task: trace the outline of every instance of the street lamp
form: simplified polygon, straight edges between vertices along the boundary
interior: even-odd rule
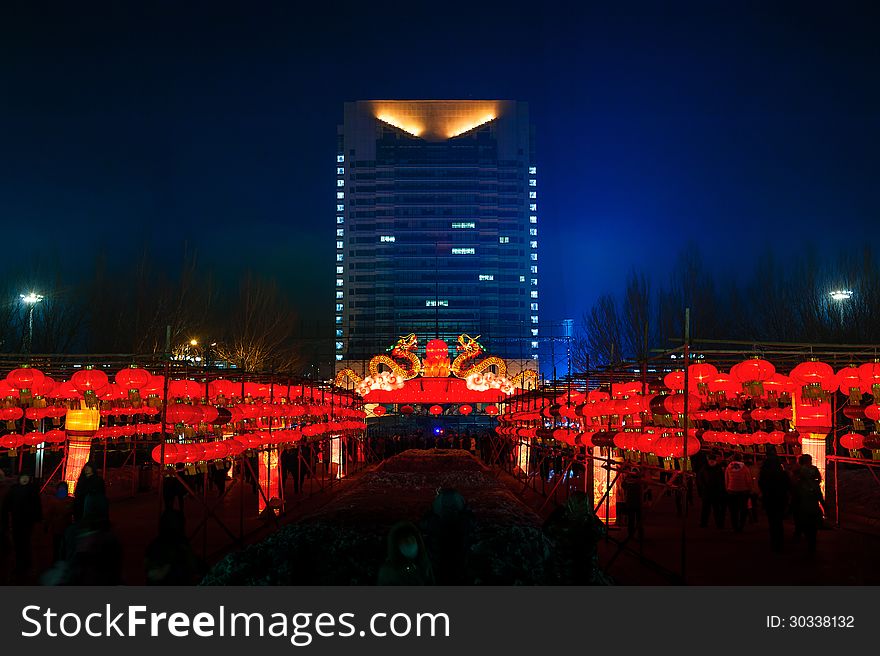
[[[27,306],[28,312],[28,328],[27,339],[24,351],[29,354],[31,352],[33,332],[33,313],[36,305],[44,299],[44,296],[31,291],[27,294],[20,294],[20,297],[23,303]]]
[[[852,290],[841,289],[832,291],[829,295],[833,300],[838,301],[843,301],[852,298],[853,294]]]

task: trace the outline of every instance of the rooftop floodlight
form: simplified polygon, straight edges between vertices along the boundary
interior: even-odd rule
[[[848,300],[853,296],[853,292],[850,290],[845,290],[841,289],[830,292],[830,296],[833,300],[838,301]]]
[[[29,294],[20,294],[21,300],[26,304],[32,305],[37,303],[43,300],[45,296],[31,292],[27,293]]]

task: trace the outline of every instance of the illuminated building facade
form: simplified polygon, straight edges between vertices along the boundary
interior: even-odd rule
[[[440,337],[452,345],[459,334],[481,335],[493,353],[505,358],[537,361],[539,332],[538,188],[533,133],[526,103],[513,101],[392,101],[356,101],[344,104],[344,124],[339,126],[336,159],[335,354],[338,371],[346,363],[367,360],[403,335],[418,333],[422,350],[428,338]]]

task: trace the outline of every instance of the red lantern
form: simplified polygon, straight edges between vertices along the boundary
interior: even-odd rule
[[[208,389],[209,396],[213,399],[219,396],[223,396],[228,398],[236,396],[241,390],[241,386],[229,380],[221,379],[209,382]]]
[[[0,380],[0,398],[10,397],[16,395],[17,390],[14,388],[5,380]]]
[[[776,372],[775,367],[768,361],[758,358],[753,358],[739,363],[733,366],[730,371],[731,378],[745,384],[756,382],[763,382],[770,379]]]
[[[493,405],[488,405],[485,409],[486,414],[491,415],[493,416],[498,415],[499,410],[497,406]]]
[[[865,417],[875,422],[880,421],[880,405],[876,403],[864,407],[864,413]]]
[[[409,415],[413,414],[414,410],[413,406],[409,405],[405,405],[400,408],[400,410],[401,414],[405,415]]]
[[[41,432],[33,431],[35,432],[30,432],[24,435],[24,444],[30,446],[35,446],[45,441],[45,435]]]
[[[824,387],[823,383],[827,383],[835,378],[835,374],[831,366],[826,363],[818,361],[809,361],[798,364],[791,372],[790,375],[791,380],[801,386],[814,385],[819,385]]]
[[[196,423],[200,417],[200,412],[192,406],[184,404],[174,404],[167,407],[166,412],[166,422],[172,424],[189,424]]]
[[[863,448],[864,444],[864,437],[857,433],[848,433],[840,437],[840,443],[843,448],[854,450]]]
[[[443,412],[443,408],[439,405],[432,405],[429,409],[430,414],[435,415],[435,416],[439,415]]]
[[[669,389],[675,391],[680,391],[684,389],[685,383],[685,374],[683,370],[677,370],[667,374],[664,378],[664,385]]]
[[[874,386],[880,385],[880,362],[873,362],[869,363],[865,363],[859,367],[859,373],[863,390],[873,393],[871,391]]]
[[[42,382],[44,377],[41,371],[28,367],[23,367],[11,371],[7,374],[6,379],[7,383],[13,388],[19,391],[26,390],[32,390]]]
[[[66,435],[64,431],[59,429],[53,429],[48,431],[45,435],[45,440],[47,443],[58,444],[62,443],[66,441]]]
[[[684,394],[675,394],[663,397],[657,397],[663,399],[663,406],[666,411],[671,414],[680,415],[684,413],[685,409],[685,398]],[[703,404],[698,396],[688,395],[688,410],[689,414],[699,410]]]
[[[32,389],[34,395],[40,397],[45,397],[52,393],[58,384],[51,378],[47,376],[44,376],[43,380]]]
[[[151,374],[146,370],[133,365],[117,372],[114,378],[116,384],[126,390],[139,390],[149,384],[151,380]]]
[[[375,416],[381,416],[385,415],[386,411],[385,407],[381,405],[377,405],[372,411]]]
[[[201,398],[205,389],[203,385],[193,380],[174,380],[169,382],[168,387],[168,394],[170,398],[190,398],[197,399]]]
[[[732,397],[743,390],[741,384],[724,374],[717,374],[707,381],[708,390],[713,393],[723,393],[728,397]]]
[[[461,405],[459,408],[459,413],[466,416],[471,414],[473,410],[472,406],[468,405]]]
[[[100,390],[108,385],[108,377],[103,371],[91,368],[87,368],[74,373],[71,377],[70,382],[77,391],[81,393],[94,392]]]

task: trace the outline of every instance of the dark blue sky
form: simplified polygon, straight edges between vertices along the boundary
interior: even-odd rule
[[[98,250],[119,261],[149,244],[158,263],[174,263],[184,240],[196,246],[203,262],[232,279],[247,268],[275,275],[290,289],[304,316],[329,313],[332,278],[335,131],[345,100],[377,98],[503,98],[529,101],[538,138],[543,320],[578,317],[600,292],[620,290],[625,272],[636,265],[665,283],[676,251],[692,240],[722,274],[735,274],[770,246],[795,258],[798,247],[811,240],[834,252],[873,239],[880,220],[880,22],[868,5],[742,3],[625,3],[627,11],[570,3],[395,3],[273,3],[188,3],[185,9],[153,3],[118,3],[116,8],[92,9],[87,2],[42,11],[4,3],[0,15],[0,216],[5,237],[4,277],[60,262],[71,277],[89,269]]]

